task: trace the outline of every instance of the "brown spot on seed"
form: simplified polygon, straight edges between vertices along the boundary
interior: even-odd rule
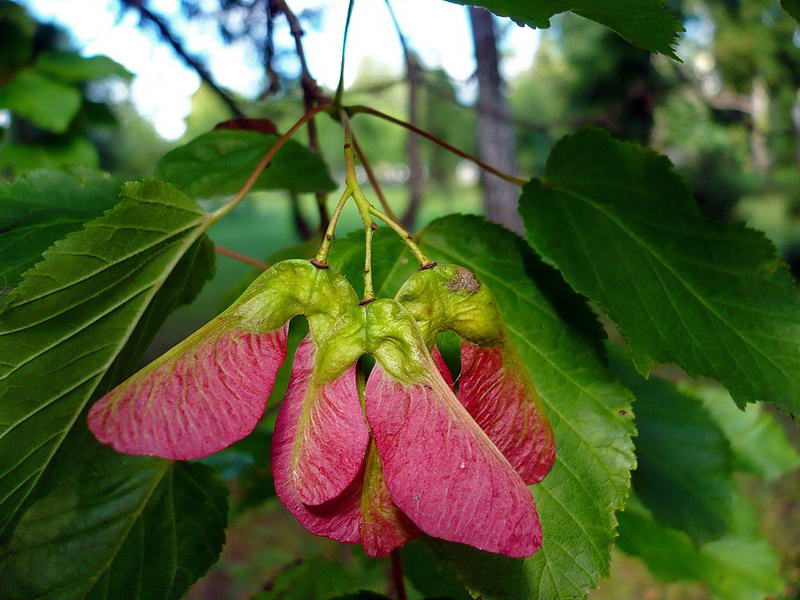
[[[476,293],[480,289],[481,284],[469,270],[463,267],[459,267],[457,273],[452,277],[448,283],[448,289],[453,292],[465,291],[470,294]]]

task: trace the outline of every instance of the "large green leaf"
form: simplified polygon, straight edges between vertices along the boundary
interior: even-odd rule
[[[534,27],[549,28],[551,17],[559,13],[570,11],[611,28],[628,41],[647,50],[660,52],[675,58],[674,49],[678,33],[684,30],[679,20],[664,5],[664,0],[447,0],[455,3],[482,6],[501,16],[508,16],[520,23]]]
[[[554,468],[542,483],[532,487],[544,531],[544,546],[532,559],[517,560],[483,553],[465,546],[432,542],[434,553],[455,568],[469,588],[489,600],[536,598],[580,598],[608,571],[609,547],[614,534],[614,510],[623,507],[629,485],[629,471],[634,465],[629,404],[632,397],[624,388],[614,383],[603,368],[596,348],[602,344],[602,332],[584,301],[535,256],[521,238],[478,217],[450,216],[434,221],[418,235],[421,245],[433,260],[462,265],[472,270],[497,298],[516,345],[544,401],[555,432],[558,451]],[[391,297],[418,266],[393,231],[378,229],[373,242],[373,271],[376,294]],[[356,232],[335,243],[330,257],[332,267],[344,273],[355,287],[363,285],[363,232]]]
[[[373,284],[376,297],[393,297],[408,277],[417,270],[418,265],[399,236],[387,227],[380,227],[373,235],[372,264]],[[344,275],[358,292],[363,291],[364,279],[364,254],[365,244],[363,231],[354,231],[341,240],[336,240],[330,254],[329,261],[332,267]]]
[[[701,399],[709,412],[725,433],[735,456],[735,466],[740,469],[754,473],[768,480],[774,480],[791,471],[800,468],[800,453],[788,439],[785,431],[773,415],[766,411],[764,405],[748,405],[741,410],[732,404],[729,394],[722,388],[714,385],[690,384],[681,384],[681,389],[687,393]]]
[[[562,139],[551,152],[544,177],[526,184],[519,205],[532,246],[556,265],[575,289],[595,301],[619,327],[631,347],[637,368],[645,374],[655,362],[674,362],[693,376],[710,376],[725,384],[739,404],[765,399],[789,411],[800,411],[800,307],[788,268],[776,258],[775,247],[761,234],[741,225],[713,221],[700,217],[689,191],[666,158],[632,144],[617,142],[601,129],[587,129]]]
[[[685,533],[666,527],[655,520],[646,508],[633,497],[624,511],[619,514],[619,533],[618,547],[626,553],[640,557],[655,576],[665,581],[700,580],[707,584],[715,598],[726,600],[755,600],[782,593],[784,585],[778,572],[780,560],[774,549],[760,534],[751,509],[741,496],[737,495],[736,510],[737,516],[733,534],[698,548]]]
[[[103,173],[86,169],[75,169],[71,171],[39,171],[20,177],[16,182],[0,187],[0,253],[3,258],[0,264],[0,288],[10,288],[17,284],[22,274],[41,258],[42,253],[51,245],[118,202],[121,181]]]
[[[537,271],[528,267],[538,262],[521,239],[508,231],[476,217],[454,216],[436,220],[419,234],[422,247],[434,260],[464,265],[493,291],[515,344],[541,396],[554,429],[557,448],[555,467],[541,483],[532,487],[543,528],[543,546],[531,559],[511,559],[474,550],[469,547],[440,543],[435,550],[456,568],[469,588],[486,599],[559,598],[581,598],[608,570],[610,545],[615,533],[615,512],[625,504],[630,482],[630,470],[634,465],[630,393],[612,380],[583,334],[563,321],[534,278]]]
[[[38,55],[35,65],[36,70],[40,72],[69,83],[78,83],[115,76],[125,79],[132,79],[132,74],[120,64],[108,57],[103,55],[84,57],[75,52],[55,50],[48,50]]]
[[[18,176],[39,169],[53,169],[67,166],[82,165],[88,167],[97,167],[99,163],[99,155],[97,149],[87,137],[80,135],[71,135],[53,138],[46,143],[32,144],[13,142],[3,143],[0,147],[0,167]]]
[[[435,260],[460,264],[470,268],[496,295],[522,355],[544,399],[555,428],[558,447],[569,448],[567,457],[559,451],[556,466],[542,484],[533,487],[545,532],[545,547],[531,560],[511,560],[448,544],[435,544],[436,553],[454,565],[474,591],[486,594],[486,598],[568,597],[580,597],[607,570],[608,547],[613,536],[613,507],[622,506],[627,488],[628,469],[633,465],[627,403],[631,397],[604,374],[595,349],[602,341],[602,331],[583,300],[573,292],[512,233],[475,217],[452,216],[435,221],[418,236],[423,248]],[[417,266],[395,233],[382,228],[377,231],[373,243],[373,271],[376,294],[391,297]],[[363,284],[363,233],[356,232],[335,243],[331,258],[332,267],[342,271],[357,288]],[[584,469],[592,472],[597,481],[593,485],[602,485],[606,493],[595,499],[593,491],[580,485],[585,479]],[[574,554],[563,538],[575,544]],[[548,539],[548,531],[556,532]]]
[[[633,487],[637,495],[660,522],[669,527],[686,532],[696,544],[700,544],[719,538],[729,530],[731,516],[731,505],[735,488],[732,470],[733,457],[726,437],[716,422],[698,400],[681,393],[674,384],[656,377],[646,380],[640,377],[620,352],[615,352],[612,364],[614,371],[620,379],[636,396],[635,410],[638,434],[635,443],[638,468],[633,472]]]
[[[65,132],[80,108],[81,98],[79,91],[73,86],[62,83],[34,70],[26,69],[19,72],[8,83],[0,84],[0,108],[5,108],[44,129],[58,133]]]
[[[342,563],[318,557],[310,557],[283,570],[271,583],[268,590],[256,596],[253,600],[325,600],[354,591],[358,581],[349,567]]]
[[[153,329],[147,321],[164,317],[161,313],[147,310],[160,292],[166,303],[185,294],[163,287],[185,255],[201,254],[197,241],[210,223],[207,215],[191,200],[168,184],[153,180],[123,186],[121,203],[47,250],[42,261],[24,275],[22,283],[11,292],[9,301],[0,316],[0,498],[0,530],[15,520],[67,435],[113,365],[127,361],[121,354],[128,344],[140,346]]]
[[[113,600],[127,598],[142,600],[179,600],[193,582],[203,574],[217,558],[222,547],[227,516],[227,489],[210,468],[203,465],[121,455],[97,443],[85,427],[80,427],[68,443],[43,494],[26,512],[0,555],[0,596],[6,600],[32,600],[46,597],[51,600]]]
[[[277,141],[277,136],[246,130],[222,129],[205,134],[168,153],[158,162],[156,176],[175,185],[193,197],[208,197],[235,193],[245,182],[261,158]],[[258,190],[286,189],[297,193],[330,191],[336,187],[329,174],[326,165],[320,156],[296,141],[289,140],[258,179],[253,189]]]
[[[516,238],[523,247],[520,251],[526,254],[525,268],[527,276],[535,281],[538,288],[561,318],[573,332],[584,339],[604,361],[606,357],[605,332],[595,314],[588,308],[585,298],[574,292],[564,281],[560,274],[524,248],[524,242]],[[408,277],[417,270],[418,265],[399,236],[387,227],[380,227],[373,236],[372,266],[374,290],[377,297],[393,297]],[[345,275],[357,291],[363,290],[364,246],[364,231],[354,231],[333,245],[329,260],[333,268]]]
[[[401,549],[403,572],[413,585],[415,589],[427,598],[436,598],[452,600],[469,600],[470,596],[452,568],[437,563],[426,545],[415,539]]]

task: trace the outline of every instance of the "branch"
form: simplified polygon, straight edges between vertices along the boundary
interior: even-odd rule
[[[274,58],[275,54],[274,39],[274,20],[277,10],[275,3],[271,0],[265,0],[264,4],[266,20],[266,36],[264,48],[264,68],[269,82],[267,88],[260,94],[260,100],[280,90],[280,80],[278,74],[274,68]]]
[[[477,158],[461,150],[430,133],[400,119],[398,119],[380,111],[364,105],[351,105],[344,108],[347,114],[352,116],[360,113],[367,114],[377,117],[409,130],[433,142],[454,154],[472,162],[484,170],[504,180],[521,187],[527,183],[526,179],[519,178],[499,170]]]
[[[407,600],[407,595],[405,587],[401,555],[400,554],[398,548],[391,552],[391,576],[393,584],[398,600]]]
[[[293,126],[289,128],[263,156],[243,185],[233,198],[215,211],[210,215],[212,223],[216,222],[233,210],[249,192],[271,160],[296,131],[319,113],[329,108],[321,105],[304,114]]]
[[[256,267],[262,270],[266,270],[270,267],[266,263],[245,255],[215,244],[215,252],[233,259]]]
[[[406,71],[405,75],[408,87],[408,120],[411,124],[415,124],[419,121],[418,108],[419,89],[422,82],[419,64],[411,50],[391,4],[390,0],[384,0],[389,12],[403,52]],[[409,170],[408,186],[409,190],[409,204],[402,218],[403,226],[410,227],[415,222],[422,199],[423,176],[418,137],[410,131],[407,135],[406,148]]]
[[[382,207],[388,216],[394,220],[398,220],[386,198],[375,174],[367,158],[354,135],[353,136],[353,143],[354,149],[365,171],[370,184],[377,196]]]
[[[122,0],[123,4],[137,10],[142,20],[154,24],[161,37],[170,44],[178,56],[191,68],[196,72],[203,82],[212,89],[229,109],[235,118],[245,116],[232,98],[217,85],[204,65],[197,59],[189,54],[184,48],[182,43],[170,29],[165,19],[144,6],[143,0]]]
[[[310,72],[306,58],[302,39],[304,34],[300,21],[284,0],[268,0],[274,11],[283,13],[287,20],[295,45],[295,49],[301,68],[301,85],[305,111],[309,113],[317,104],[326,104],[331,101],[321,91],[315,79]],[[326,231],[330,219],[326,205],[327,194],[317,193],[316,197],[320,219],[320,231]],[[321,154],[318,136],[318,132],[315,121],[313,119],[308,122],[308,135],[310,148],[316,153]]]

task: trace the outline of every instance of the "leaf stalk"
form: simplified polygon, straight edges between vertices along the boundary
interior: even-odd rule
[[[461,150],[432,134],[412,124],[387,114],[383,112],[364,105],[351,105],[343,108],[351,116],[359,113],[368,114],[382,119],[407,129],[433,142],[460,157],[472,162],[485,171],[494,175],[508,182],[521,187],[525,185],[528,181],[503,172],[473,156]]]
[[[296,123],[289,128],[264,155],[243,185],[233,198],[218,209],[212,212],[209,219],[211,224],[215,223],[228,214],[235,208],[250,191],[263,171],[278,152],[293,135],[299,129],[321,112],[330,110],[330,105],[318,105],[304,114]]]

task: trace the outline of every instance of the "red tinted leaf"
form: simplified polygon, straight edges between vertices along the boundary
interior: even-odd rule
[[[240,117],[218,123],[214,128],[216,130],[228,129],[256,131],[265,134],[277,135],[278,131],[276,126],[272,120],[264,118],[259,119]]]
[[[302,402],[307,395],[314,354],[313,345],[307,337],[298,349],[288,390],[277,419],[273,439],[272,458],[276,492],[281,501],[306,529],[313,533],[346,543],[362,543],[369,556],[384,556],[416,535],[417,530],[392,503],[384,482],[379,460],[373,443],[370,447],[365,461],[365,448],[359,443],[352,448],[352,456],[342,457],[349,464],[356,464],[357,473],[340,495],[321,504],[310,505],[303,502],[298,485],[303,481],[294,475],[293,458]],[[357,415],[349,415],[352,420],[364,424],[357,392],[354,386]]]
[[[434,345],[431,351],[431,355],[436,366],[443,379],[450,389],[455,392],[455,385],[450,371],[441,353],[436,345]]]
[[[378,362],[373,370],[366,387],[366,405],[367,415],[384,469],[387,486],[394,502],[424,533],[441,539],[468,544],[483,550],[519,557],[532,555],[541,545],[541,530],[532,495],[514,469],[460,404],[439,374],[431,360],[427,380],[415,385],[404,384],[387,374]]]
[[[295,517],[305,529],[316,535],[327,537],[342,543],[356,543],[360,541],[359,526],[360,518],[359,507],[362,485],[361,473],[340,496],[322,504],[314,506],[303,504],[292,482],[288,468],[288,454],[280,455],[275,453],[275,438],[273,438],[273,470],[276,493],[283,504]]]
[[[339,496],[353,481],[361,468],[369,440],[369,434],[356,387],[355,361],[347,370],[332,381],[316,381],[314,368],[317,352],[311,338],[307,337],[297,348],[290,385],[277,417],[273,447],[275,452],[289,461],[288,472],[301,501],[306,504],[321,504]]]
[[[527,485],[541,481],[551,468],[555,457],[555,445],[552,428],[544,414],[540,399],[528,377],[513,348],[497,346],[481,347],[461,341],[462,370],[459,382],[459,399],[473,418],[487,434],[518,472]]]
[[[274,331],[256,334],[236,329],[225,330],[215,323],[202,329],[171,351],[101,398],[89,411],[88,424],[98,440],[121,452],[137,455],[153,455],[176,460],[196,459],[217,452],[249,434],[260,419],[273,386],[276,373],[285,358],[287,326]]]
[[[365,467],[363,488],[360,506],[361,518],[359,529],[361,543],[367,555],[375,557],[386,556],[419,534],[419,530],[410,520],[393,502],[386,484],[385,477],[374,442],[371,442]]]

